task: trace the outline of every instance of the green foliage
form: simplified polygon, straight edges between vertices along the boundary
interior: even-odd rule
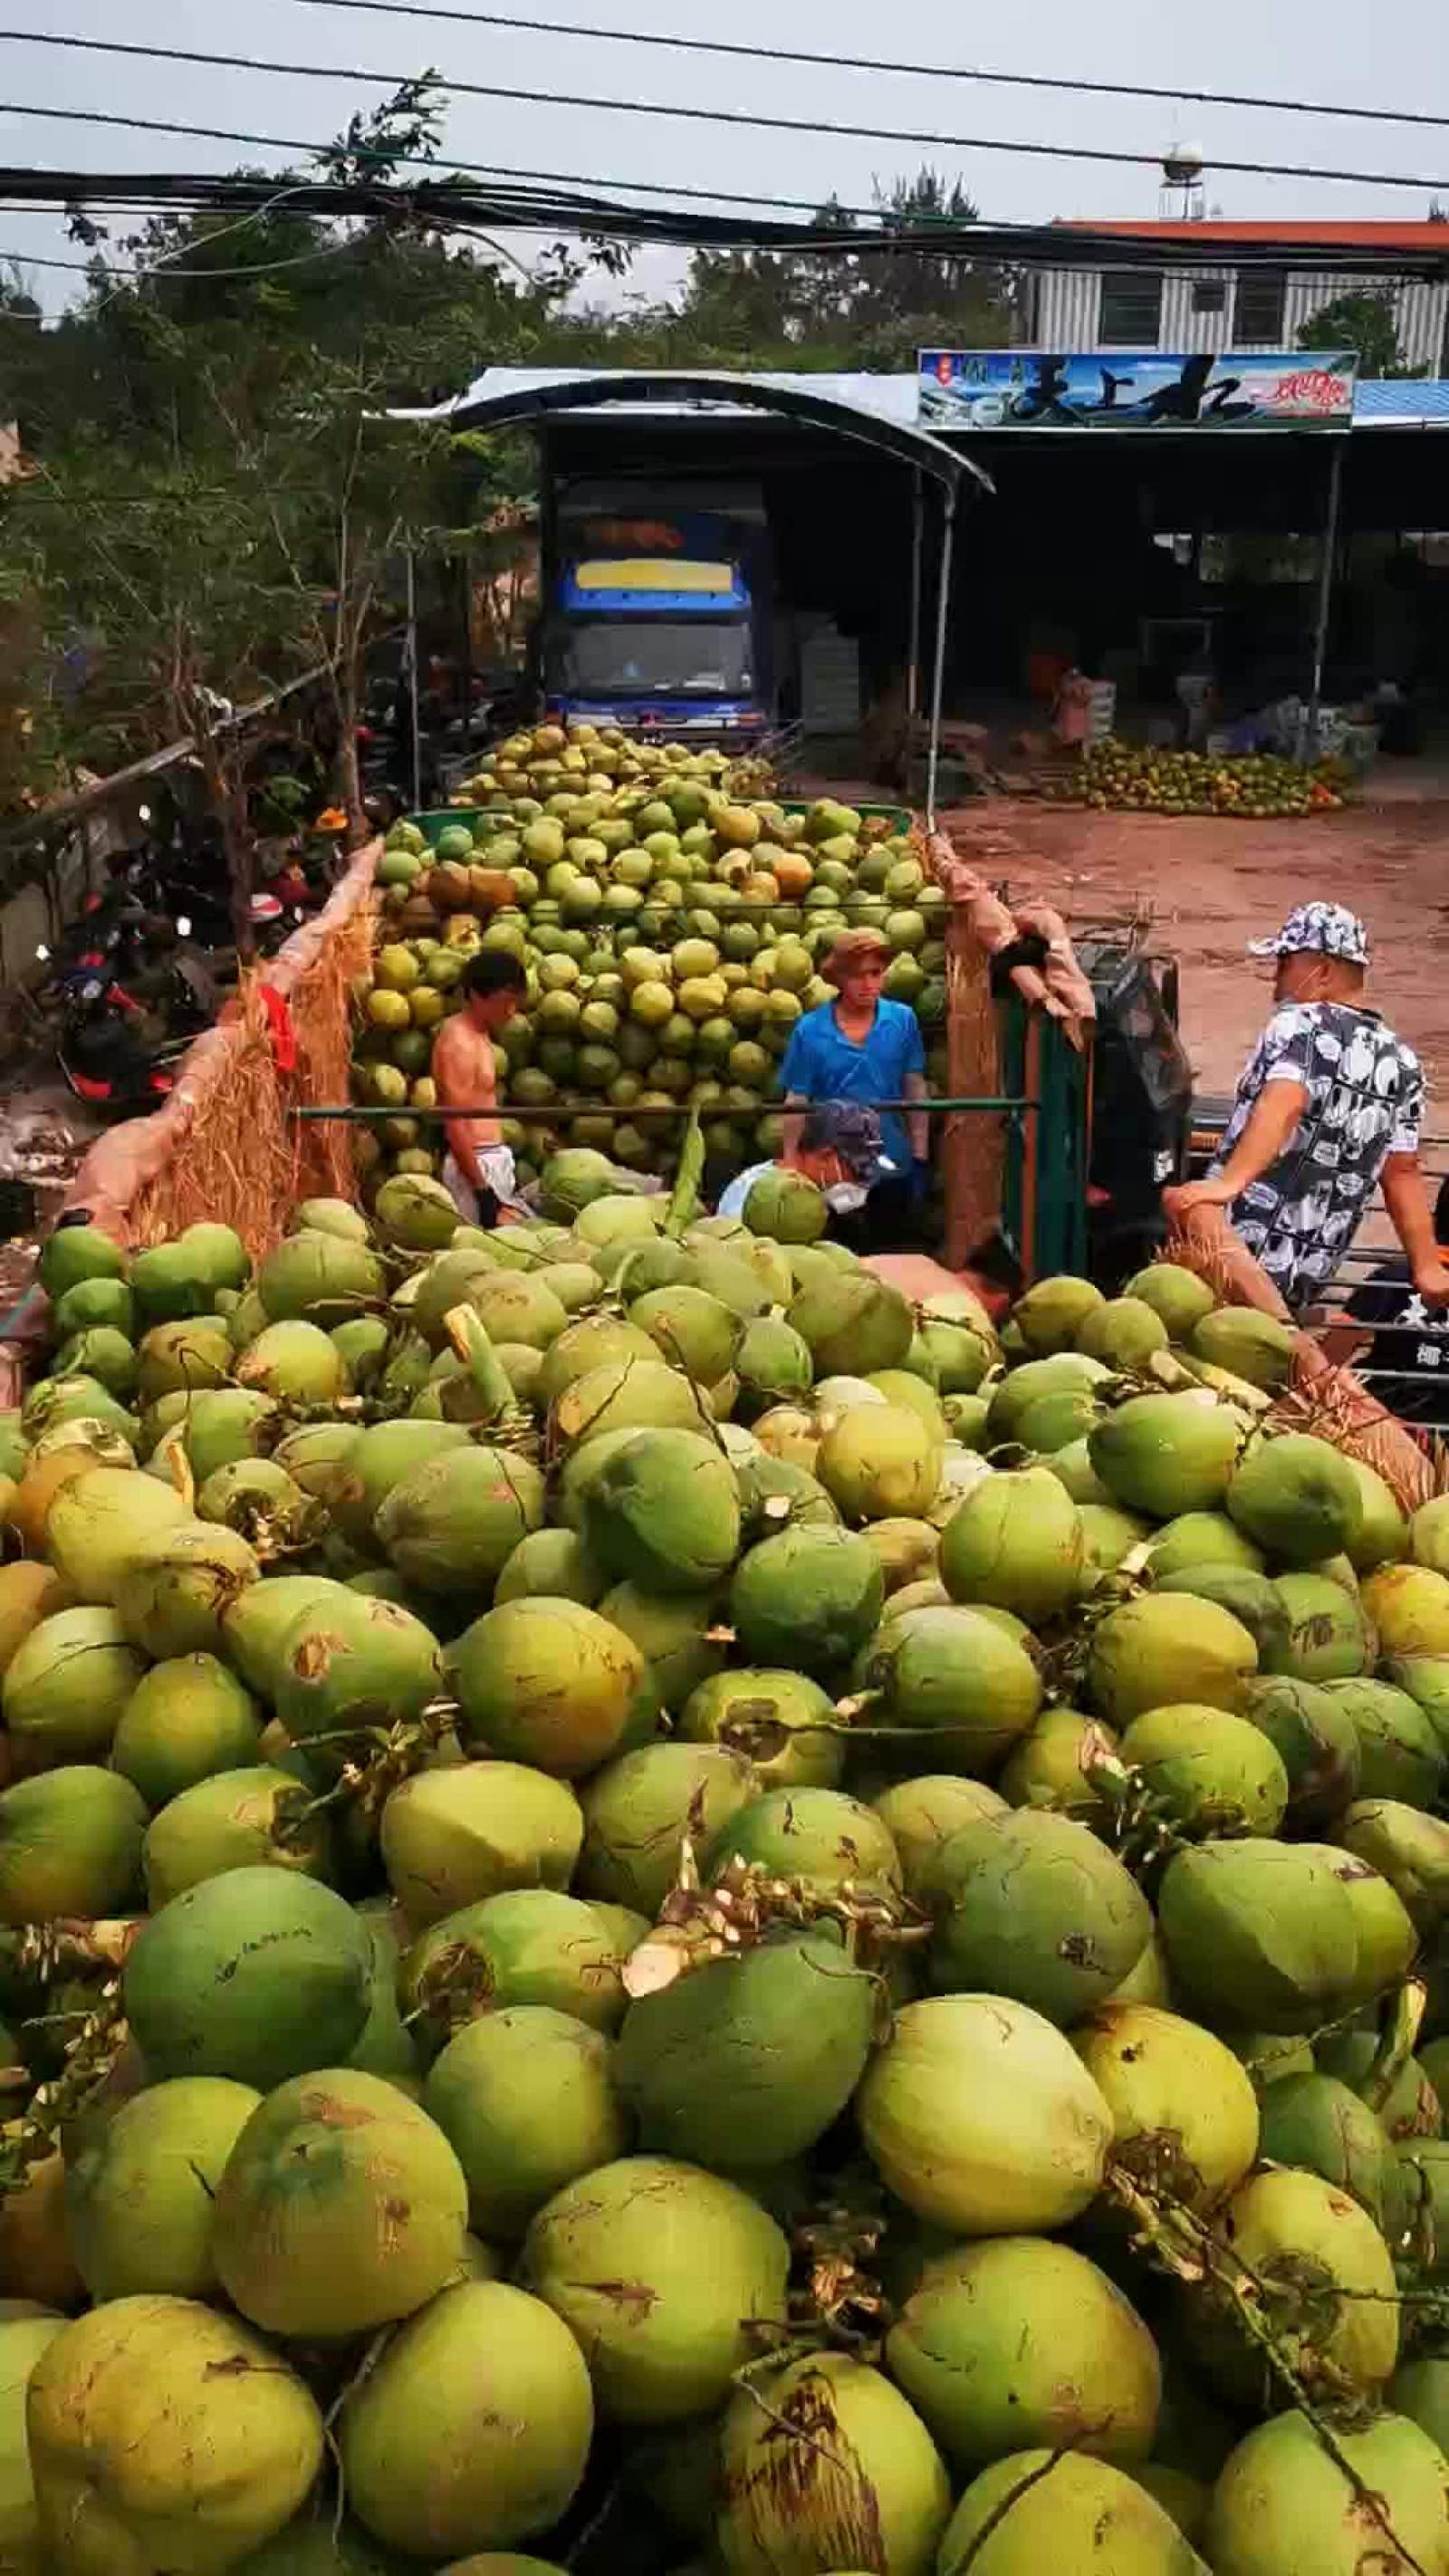
[[[1305,351],[1329,351],[1348,347],[1358,352],[1359,374],[1366,379],[1394,378],[1403,379],[1423,378],[1429,371],[1427,367],[1408,367],[1404,362],[1398,338],[1398,321],[1395,297],[1386,291],[1347,292],[1321,308],[1298,332],[1298,346]]]

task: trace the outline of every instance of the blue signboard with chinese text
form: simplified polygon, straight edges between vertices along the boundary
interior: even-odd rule
[[[984,351],[922,351],[919,360],[919,422],[933,430],[1209,428],[1308,426],[1348,428],[1352,419],[1356,357],[1354,351],[1251,354],[1102,351],[1089,355],[1000,349]]]

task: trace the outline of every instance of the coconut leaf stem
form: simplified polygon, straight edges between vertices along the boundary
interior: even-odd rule
[[[1427,2003],[1427,1989],[1421,1979],[1410,1977],[1396,1991],[1374,2057],[1357,2090],[1367,2107],[1377,2115],[1382,2112],[1417,2043]]]
[[[77,2034],[67,2050],[60,2075],[39,2085],[11,2133],[0,2139],[0,2197],[24,2187],[32,2167],[52,2155],[60,2129],[83,2109],[110,2077],[128,2036],[119,1977],[113,1977],[105,1984],[93,2009],[82,2016]]]

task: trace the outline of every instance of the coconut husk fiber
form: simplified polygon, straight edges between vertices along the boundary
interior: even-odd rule
[[[1310,1433],[1379,1474],[1406,1513],[1449,1489],[1449,1452],[1440,1441],[1416,1433],[1388,1411],[1350,1367],[1332,1362],[1313,1334],[1298,1329],[1295,1333],[1289,1385],[1268,1417],[1277,1427]],[[1221,1305],[1249,1305],[1291,1323],[1290,1312],[1270,1279],[1232,1230],[1223,1210],[1195,1210],[1166,1246],[1163,1257],[1190,1270],[1210,1287]]]

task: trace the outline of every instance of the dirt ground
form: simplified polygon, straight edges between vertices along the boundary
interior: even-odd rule
[[[1002,798],[958,808],[942,817],[944,829],[993,882],[1053,899],[1075,930],[1142,911],[1150,915],[1153,942],[1181,960],[1183,1028],[1202,1094],[1229,1093],[1266,1013],[1271,969],[1244,958],[1246,941],[1276,929],[1293,906],[1312,897],[1343,902],[1364,917],[1375,944],[1369,998],[1422,1057],[1431,1089],[1430,1133],[1449,1137],[1449,978],[1444,971],[1449,918],[1449,798],[1449,793],[1428,800],[1381,796],[1322,819],[1260,822],[1088,812]]]

